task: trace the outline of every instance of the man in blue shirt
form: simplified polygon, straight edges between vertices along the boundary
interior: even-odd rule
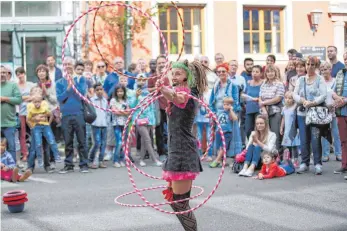
[[[335,93],[333,96],[336,106],[336,115],[338,120],[339,136],[340,134],[342,153],[342,163],[340,169],[334,171],[335,174],[347,173],[347,69],[346,71],[347,65],[347,52],[345,52],[343,56],[345,67],[344,69],[340,70],[336,76],[336,84]],[[347,180],[347,176],[345,176],[346,181]]]
[[[77,136],[78,146],[78,151],[80,159],[79,166],[82,173],[88,173],[88,151],[86,148],[86,123],[84,119],[83,106],[82,100],[72,88],[72,84],[76,87],[76,88],[82,95],[86,95],[87,91],[87,81],[85,77],[81,76],[74,76],[73,72],[75,61],[70,57],[66,57],[64,60],[63,65],[69,77],[73,77],[73,84],[69,83],[66,76],[56,82],[56,90],[57,98],[59,102],[62,115],[62,127],[65,144],[65,155],[66,155],[64,168],[59,171],[63,174],[74,171],[73,156],[73,139],[75,134]],[[84,63],[76,63],[75,67],[82,67]]]
[[[111,91],[115,88],[113,87],[118,84],[119,80],[119,75],[115,72],[111,72],[106,78],[103,87],[105,91],[108,95],[108,97],[111,97],[113,92]],[[133,74],[129,72],[124,70],[124,62],[123,58],[119,57],[116,57],[114,61],[114,68],[118,71],[126,75],[133,76],[135,76]],[[128,78],[128,88],[133,90],[134,89],[135,79],[131,78]]]
[[[233,84],[237,85],[239,88],[241,94],[241,91],[245,91],[246,87],[246,81],[244,77],[239,75],[237,75],[238,65],[238,64],[237,60],[232,60],[229,63],[230,72],[229,70],[230,75],[230,78]]]
[[[344,69],[345,67],[343,63],[337,60],[337,48],[334,46],[328,46],[327,50],[327,54],[331,64],[332,64],[332,68],[331,75],[334,79],[335,78],[337,74],[340,70]]]
[[[245,70],[241,73],[241,77],[242,75],[245,79],[246,84],[246,88],[248,85],[248,81],[253,79],[251,75],[253,66],[254,66],[254,60],[251,58],[245,58],[244,61],[244,66]]]
[[[241,73],[241,76],[243,76],[245,80],[246,85],[245,90],[248,86],[248,81],[252,80],[252,71],[254,64],[254,60],[251,58],[245,58],[244,61],[244,66],[245,70]],[[245,129],[245,110],[246,112],[245,106],[242,102],[241,104],[241,111],[239,115],[240,125],[241,135],[243,148],[244,147],[246,146]]]
[[[49,76],[52,82],[55,82],[62,78],[62,73],[61,69],[59,69],[56,65],[56,61],[54,56],[51,55],[46,58],[46,65],[48,66],[49,70]]]

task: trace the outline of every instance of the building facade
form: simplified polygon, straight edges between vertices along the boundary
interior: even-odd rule
[[[178,5],[185,31],[183,35],[181,22],[176,10],[166,1],[151,0],[142,2],[145,9],[167,4],[168,8],[154,17],[154,22],[159,26],[167,45],[170,60],[175,60],[183,48],[183,57],[192,60],[197,55],[207,55],[213,61],[215,53],[222,52],[227,60],[236,59],[241,64],[244,57],[251,57],[259,64],[264,64],[267,54],[275,54],[277,58],[277,64],[283,67],[287,62],[287,50],[294,48],[302,52],[306,55],[312,54],[319,55],[322,59],[326,59],[326,46],[333,45],[338,48],[338,57],[341,61],[343,52],[347,49],[347,2],[343,0],[280,0],[231,0],[227,1],[189,0],[178,1]],[[34,72],[37,65],[43,63],[47,55],[56,55],[57,63],[61,65],[61,53],[64,37],[74,19],[89,7],[88,2],[76,1],[1,1],[1,63],[10,65],[14,69],[18,66],[24,66],[28,73],[28,80],[35,80]],[[132,57],[134,61],[142,57],[147,60],[165,52],[160,34],[149,21],[146,27],[137,37],[143,40],[143,45],[150,50],[150,55],[140,48],[133,46],[132,51]],[[93,17],[89,16],[81,20],[69,36],[65,55],[72,55],[78,58],[100,59],[99,55],[95,57],[87,57],[82,46],[85,42],[82,37],[89,34]],[[321,14],[320,23],[315,27],[318,31],[312,32],[312,18],[310,13],[318,10]]]
[[[179,1],[178,6],[184,23],[185,33],[183,58],[193,59],[195,55],[203,54],[209,56],[210,60],[214,60],[214,54],[221,51],[225,56],[226,60],[235,59],[239,60],[240,65],[245,57],[252,57],[256,63],[263,64],[268,54],[276,54],[278,65],[285,64],[287,60],[287,51],[292,48],[302,52],[306,55],[311,54],[319,55],[322,59],[326,59],[326,46],[333,45],[338,48],[338,56],[341,61],[343,52],[347,49],[347,2],[342,0],[329,1],[269,0],[243,0],[221,1],[209,1]],[[155,21],[159,26],[167,43],[170,59],[174,60],[182,47],[183,36],[181,22],[175,8],[171,7],[156,17]],[[153,58],[164,51],[160,34],[153,26],[149,26],[146,37],[147,45],[151,50]],[[317,10],[321,12],[320,23],[315,27],[318,31],[312,32],[312,19],[310,13]],[[132,53],[134,57],[140,57],[142,52],[135,49]],[[151,1],[152,7],[159,1]],[[163,0],[158,2],[164,4]]]
[[[61,65],[61,53],[63,41],[68,25],[72,24],[74,11],[73,6],[73,2],[69,1],[1,1],[1,64],[5,64],[13,69],[19,66],[24,66],[27,71],[27,80],[36,82],[35,71],[36,66],[43,63],[48,55],[53,55],[57,57],[57,63]],[[66,55],[71,55],[71,47],[73,43],[73,39],[70,35],[66,51]]]

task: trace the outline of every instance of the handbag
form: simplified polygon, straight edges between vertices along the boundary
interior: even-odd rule
[[[90,124],[94,122],[95,121],[97,116],[95,108],[90,104],[87,103],[82,100],[83,112],[85,122]]]
[[[323,104],[316,106],[308,108],[305,121],[306,125],[320,126],[330,124],[332,121],[332,114],[329,110],[328,107],[324,106],[324,102]],[[306,79],[304,79],[304,89],[305,99],[307,98],[306,95]]]
[[[149,124],[149,119],[147,118],[143,118],[141,119],[137,119],[137,125],[140,126],[144,126]]]

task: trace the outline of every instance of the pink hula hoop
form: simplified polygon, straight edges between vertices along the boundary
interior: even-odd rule
[[[63,41],[62,52],[62,62],[64,62],[65,58],[65,49],[67,42],[68,37],[73,28],[79,20],[80,20],[86,15],[103,7],[117,6],[121,6],[127,8],[131,8],[131,9],[141,13],[144,16],[150,20],[155,27],[159,32],[161,39],[165,49],[166,63],[165,71],[158,77],[162,78],[166,78],[165,77],[170,70],[169,65],[170,67],[170,63],[168,61],[168,50],[166,45],[166,41],[161,31],[158,26],[147,13],[146,13],[134,6],[118,2],[114,3],[102,5],[90,8],[89,9],[74,20],[73,24],[71,24],[65,36]],[[112,112],[121,111],[119,110],[112,110],[107,108],[103,108],[97,105],[92,102],[78,91],[72,83],[72,87],[72,88],[77,95],[85,102],[95,107],[104,111]],[[71,85],[72,81],[72,77],[67,73],[65,69],[64,70],[64,74]],[[148,77],[148,79],[155,78],[157,78],[157,76],[151,76],[153,77]],[[181,51],[180,55],[182,54],[183,50],[183,45]],[[137,77],[129,76],[130,77],[136,79],[137,79]],[[158,93],[156,92],[158,91],[154,92],[153,91],[153,95]],[[183,22],[181,16],[180,17],[182,24]]]
[[[222,168],[216,184],[210,194],[205,198],[203,202],[189,210],[178,212],[173,212],[164,210],[158,207],[162,205],[176,203],[193,199],[203,194],[203,189],[198,186],[193,186],[193,188],[198,188],[202,191],[195,196],[181,200],[168,202],[158,203],[153,204],[146,200],[146,199],[141,192],[160,188],[164,188],[167,186],[160,186],[141,189],[138,189],[132,175],[131,171],[130,164],[135,168],[135,170],[144,175],[153,179],[162,179],[162,178],[149,175],[136,167],[129,159],[129,144],[131,137],[124,143],[124,139],[126,132],[125,128],[122,135],[122,145],[125,151],[127,169],[130,181],[133,185],[134,191],[123,194],[115,198],[115,203],[123,206],[132,207],[147,207],[149,206],[161,212],[169,214],[184,214],[195,210],[199,208],[208,201],[218,188],[225,170],[226,158],[226,150],[225,139],[221,128],[216,116],[203,101],[191,95],[184,93],[189,97],[203,105],[207,110],[209,115],[215,122],[219,132],[220,132],[223,146],[223,158]],[[97,10],[102,7],[120,6],[134,10],[141,13],[144,16],[148,18],[159,32],[165,49],[166,65],[164,73],[158,76],[163,79],[171,69],[168,59],[168,50],[166,45],[166,41],[160,29],[148,14],[137,8],[137,7],[122,3],[116,2],[118,3],[107,4],[96,7],[90,8],[84,13],[77,18],[69,28],[64,38],[62,49],[62,62],[64,62],[65,56],[65,49],[68,37],[75,24],[83,17],[93,11]],[[125,127],[128,127],[134,113],[140,108],[141,109],[130,129],[130,135],[134,132],[134,125],[139,117],[149,105],[162,96],[155,96],[159,91],[155,91],[144,98],[135,108],[131,109],[131,113],[127,119]],[[138,205],[126,204],[118,202],[118,199],[136,193],[137,193],[141,199],[146,203],[142,205]],[[91,105],[105,111],[114,112],[117,110],[105,109],[100,107],[91,102],[88,98],[84,97],[72,83],[72,89],[82,100]],[[184,45],[184,27],[182,18],[175,4],[172,2],[177,11],[182,24],[183,32],[183,43]],[[71,85],[72,81],[72,77],[67,72],[64,68],[64,74]],[[213,130],[210,138],[207,150],[209,149],[213,140],[214,132]],[[182,47],[178,59],[179,59],[183,51],[183,45]],[[211,128],[215,127],[211,119],[211,121]],[[147,79],[159,77],[157,76],[153,76]],[[136,79],[136,77],[128,76],[128,77]],[[98,48],[98,53],[102,56]],[[95,24],[95,17],[94,22]],[[93,31],[94,33],[94,26]]]
[[[129,155],[129,144],[132,138],[131,134],[134,132],[134,125],[139,117],[149,105],[159,98],[164,96],[161,95],[153,97],[147,97],[145,104],[141,108],[140,112],[136,117],[130,128],[129,136],[125,143],[126,128],[125,130],[124,128],[122,136],[123,150],[125,150],[126,164],[127,169],[130,181],[134,189],[134,191],[123,194],[114,199],[117,204],[122,205],[129,207],[144,207],[149,206],[161,212],[169,214],[183,214],[191,212],[199,208],[207,202],[212,196],[220,185],[225,170],[226,158],[226,150],[225,139],[220,125],[216,116],[203,101],[191,95],[184,92],[179,92],[186,95],[204,106],[208,112],[209,116],[213,119],[216,125],[221,136],[223,147],[223,161],[221,170],[216,184],[208,196],[199,204],[191,209],[179,212],[175,212],[164,210],[158,207],[160,205],[176,203],[196,198],[197,196],[192,197],[181,200],[161,203],[159,204],[153,204],[148,201],[143,195],[140,191],[147,191],[152,189],[140,189],[138,188],[132,175],[132,171],[130,165],[134,167],[136,171],[145,176],[153,179],[162,180],[162,178],[150,175],[137,168],[130,160]],[[136,192],[139,196],[145,203],[145,205],[137,205],[125,204],[118,202],[118,198],[119,199],[127,195],[133,194]],[[135,110],[131,112],[126,122],[125,127],[128,127],[133,115],[135,112]],[[152,188],[154,189],[164,187],[159,185],[158,187]]]
[[[98,45],[96,41],[95,32],[95,27],[96,17],[98,12],[100,8],[98,8],[95,13],[93,21],[93,27],[92,25],[93,31],[93,39],[97,50],[99,54],[103,61],[107,64],[119,75],[125,76],[129,78],[133,78],[136,79],[136,77],[127,75],[123,73],[120,72],[107,62],[103,55],[101,53]],[[168,61],[168,50],[166,45],[166,41],[162,34],[161,30],[158,27],[155,22],[152,21],[151,17],[149,17],[149,18],[156,28],[158,32],[159,31],[164,47],[166,59],[166,68],[165,66],[166,71],[162,74],[158,76],[156,75],[147,78],[150,79],[159,77],[163,78],[171,69],[171,68]],[[185,32],[183,20],[181,15],[175,2],[171,1],[172,6],[173,5],[176,10],[180,20],[180,22],[182,26],[182,42],[181,49],[178,55],[177,60],[178,61],[183,53],[185,41]],[[103,1],[101,1],[98,7],[102,6]],[[122,4],[127,8],[127,7],[126,4]],[[139,11],[143,14],[141,10]],[[103,6],[108,6],[106,5],[105,5]]]

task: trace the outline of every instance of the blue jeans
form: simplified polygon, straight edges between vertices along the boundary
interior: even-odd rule
[[[337,122],[337,118],[335,117],[333,117],[333,119],[331,123],[331,129],[333,138],[334,152],[336,156],[341,155],[342,153],[341,146],[341,142],[339,134]],[[330,152],[330,145],[328,141],[323,137],[322,138],[322,146],[323,156],[329,156]]]
[[[15,135],[16,127],[3,127],[2,126],[1,131],[7,140],[8,146],[8,152],[10,152],[16,164],[16,154],[15,139]]]
[[[28,162],[27,161],[28,165],[28,168],[33,169],[34,169],[35,165],[35,159],[36,155],[35,148],[35,138],[33,134],[33,129],[31,129],[31,138],[29,151]]]
[[[103,161],[106,146],[107,134],[107,127],[101,127],[91,126],[93,140],[93,144],[89,155],[89,162],[92,163],[93,163],[95,156],[96,152],[99,150],[100,150],[99,157],[99,163]]]
[[[308,167],[310,163],[311,147],[312,146],[313,155],[314,159],[314,165],[318,164],[322,164],[322,152],[321,135],[320,130],[316,127],[311,126],[307,126],[305,122],[305,116],[297,116],[300,138],[300,146],[302,159],[301,164],[306,164]]]
[[[286,175],[289,175],[295,172],[295,168],[290,160],[288,160],[287,163],[283,162],[279,164],[279,167],[283,169],[286,173]]]
[[[245,132],[248,139],[249,139],[250,136],[252,131],[254,131],[255,124],[255,120],[256,118],[259,113],[249,113],[251,114],[246,114],[245,117],[246,117],[245,120]]]
[[[114,126],[114,131],[116,140],[116,144],[115,149],[113,161],[114,163],[122,161],[124,161],[125,156],[123,151],[122,150],[122,134],[124,127],[125,126]],[[125,140],[127,140],[126,138]]]
[[[33,129],[33,135],[35,138],[35,148],[36,154],[38,158],[42,158],[42,136],[44,136],[53,153],[53,155],[55,159],[59,159],[60,158],[55,138],[52,131],[50,126],[48,125],[36,125]],[[48,158],[49,157],[49,153],[47,153]]]
[[[63,135],[65,143],[65,156],[66,154],[65,163],[66,166],[74,166],[73,161],[73,142],[75,133],[77,138],[78,144],[78,153],[80,158],[79,167],[88,166],[88,153],[86,147],[86,124],[82,113],[78,115],[67,115],[62,117],[62,125]]]
[[[248,165],[250,164],[254,164],[257,168],[257,166],[259,163],[261,156],[262,151],[263,151],[261,147],[260,146],[256,146],[252,144],[248,147],[248,149],[246,154],[246,158],[244,163]]]
[[[86,124],[86,145],[88,151],[92,146],[92,125],[88,124]]]
[[[203,129],[205,126],[206,130],[206,136],[207,146],[209,142],[209,138],[211,135],[211,131],[210,124],[208,123],[197,122],[196,124],[197,126],[197,133],[199,141],[202,142],[203,138]],[[208,156],[212,157],[213,145],[213,140],[210,149],[208,151]],[[202,155],[202,151],[200,148],[199,153],[200,151],[200,155]]]

